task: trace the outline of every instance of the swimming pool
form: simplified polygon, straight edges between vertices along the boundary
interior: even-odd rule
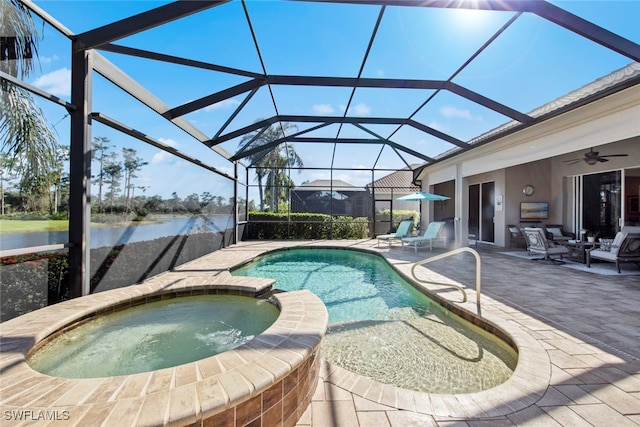
[[[512,374],[517,362],[517,354],[509,345],[452,313],[420,292],[403,279],[384,259],[374,254],[351,250],[318,248],[298,248],[268,253],[232,271],[233,275],[264,277],[276,279],[275,288],[287,291],[307,289],[315,293],[325,304],[329,313],[329,328],[323,341],[322,356],[329,361],[352,372],[372,378],[380,382],[412,390],[439,393],[466,393],[489,389],[506,381]]]

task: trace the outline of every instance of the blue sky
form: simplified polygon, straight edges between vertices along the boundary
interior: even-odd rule
[[[526,14],[518,18],[499,38],[452,81],[524,113],[628,64],[631,60],[582,38],[536,16]],[[246,4],[267,74],[351,77],[358,73],[381,7],[259,0],[247,0]],[[424,8],[387,7],[375,40],[362,71],[362,77],[447,80],[473,52],[514,15],[508,12],[467,11]],[[234,1],[121,40],[117,44],[134,47],[255,72],[263,72],[240,1]],[[415,111],[434,91],[427,90],[385,89],[357,89],[349,107],[348,115],[378,117],[405,117],[415,112],[415,120],[465,141],[506,122],[510,119],[451,93],[441,91],[422,109]],[[227,181],[95,122],[92,135],[108,137],[115,146],[134,148],[148,163],[136,180],[136,186],[146,187],[146,194],[167,197],[175,190],[181,197],[206,191],[228,197],[232,194]],[[172,107],[246,81],[244,77],[100,52],[104,56]],[[107,82],[104,78],[95,75],[93,108],[232,175],[229,163]],[[164,4],[151,1],[70,1],[46,0],[35,2],[74,33],[80,33]],[[294,146],[308,167],[328,167],[333,159],[335,168],[401,168],[405,163],[392,149],[378,145],[340,145],[334,152],[332,144],[298,144]],[[329,88],[272,86],[279,114],[316,114],[342,117],[352,91],[347,88]],[[637,20],[640,15],[640,1],[559,1],[554,4],[640,44]],[[48,26],[44,28],[40,51],[40,66],[29,82],[64,99],[70,99],[70,43]],[[405,126],[377,125],[368,129],[431,157],[453,147],[433,137]],[[185,116],[208,135],[213,136],[242,100],[242,95]],[[224,133],[276,114],[267,88],[261,88]],[[63,108],[40,103],[63,143],[68,143],[69,120]],[[360,186],[371,181],[371,172],[335,171],[333,177]],[[328,171],[307,171],[291,176],[297,182],[331,177]],[[350,125],[340,128],[340,137],[371,137],[364,132]],[[335,138],[340,127],[332,125],[308,135]],[[235,152],[240,141],[236,139],[220,145],[228,151]],[[404,161],[421,164],[421,159],[405,154]],[[316,125],[300,123],[299,131]],[[375,179],[390,172],[378,171]]]

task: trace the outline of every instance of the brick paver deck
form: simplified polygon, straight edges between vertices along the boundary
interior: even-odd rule
[[[482,245],[478,248],[482,261],[482,281],[481,313],[504,328],[530,336],[546,353],[546,366],[518,366],[528,375],[546,378],[539,387],[540,381],[525,397],[492,396],[491,391],[474,398],[460,394],[452,401],[445,396],[398,392],[384,403],[371,390],[379,383],[369,382],[369,393],[353,384],[352,374],[325,363],[321,373],[321,380],[311,405],[298,423],[298,427],[450,426],[636,426],[640,425],[640,275],[605,276],[573,270],[566,267],[520,259],[500,253],[501,249]],[[268,242],[244,242],[213,254],[190,264],[186,269],[193,271],[198,269],[198,265],[223,267],[276,247],[296,245],[335,245],[359,247],[380,252],[401,271],[408,272],[413,262],[427,258],[444,250],[422,250],[415,254],[413,250],[403,250],[398,246],[378,248],[375,240],[360,241]],[[460,304],[460,292],[434,291],[473,311],[477,310],[473,288],[475,274],[473,257],[468,254],[460,254],[428,265],[430,275],[441,275],[465,286],[469,294],[468,303]],[[455,410],[441,409],[455,405]],[[627,265],[627,269],[638,269],[633,265]],[[529,350],[521,348],[521,355]]]

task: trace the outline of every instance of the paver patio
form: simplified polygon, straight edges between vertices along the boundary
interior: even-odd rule
[[[467,416],[438,416],[437,406],[453,403],[430,394],[429,401],[420,400],[427,394],[397,392],[394,405],[382,404],[368,397],[376,394],[371,391],[359,389],[343,377],[353,375],[325,363],[321,375],[321,381],[311,404],[297,426],[367,426],[506,426],[519,425],[564,426],[640,426],[640,275],[605,276],[573,270],[566,267],[521,259],[499,253],[504,249],[481,244],[478,250],[482,260],[482,284],[481,311],[483,316],[501,319],[498,324],[503,327],[512,325],[525,332],[541,345],[548,356],[547,369],[549,373],[542,390],[536,390],[527,404],[513,405],[521,409],[511,411],[507,408],[491,408],[491,393],[487,393],[487,402],[479,402],[462,395],[456,396],[454,404],[466,409]],[[379,252],[400,270],[407,273],[413,263],[444,251],[440,250],[418,252],[403,250],[398,246],[378,248],[375,240],[358,241],[270,242],[243,242],[197,260],[171,274],[196,274],[202,268],[222,268],[276,247],[299,245],[353,246]],[[473,311],[477,310],[473,288],[475,274],[473,256],[463,253],[428,265],[431,274],[442,275],[464,284],[469,294],[468,303],[460,304],[460,292],[433,288],[435,292]],[[370,389],[378,383],[368,382]],[[627,269],[637,269],[633,264]]]

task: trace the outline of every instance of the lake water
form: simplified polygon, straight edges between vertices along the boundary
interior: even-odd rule
[[[159,218],[159,222],[135,223],[138,225],[99,228],[92,227],[90,233],[90,248],[96,248],[149,240],[167,236],[183,235],[206,231],[219,232],[233,227],[233,217],[220,216],[207,218],[199,217],[175,217]],[[8,233],[0,235],[0,250],[5,250],[47,245],[68,243],[69,239],[67,230],[58,232],[44,232]]]

